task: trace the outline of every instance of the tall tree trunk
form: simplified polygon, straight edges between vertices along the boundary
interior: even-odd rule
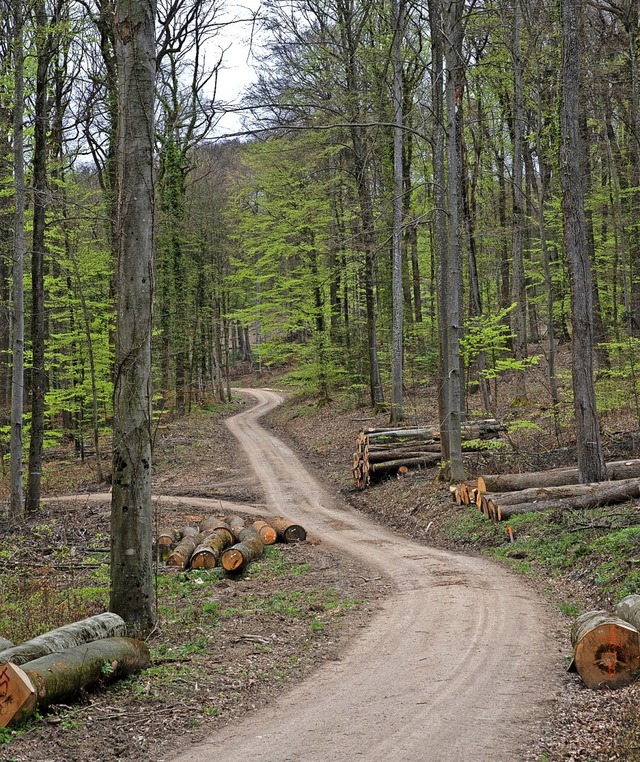
[[[48,71],[52,53],[51,48],[52,41],[48,28],[48,20],[44,0],[38,0],[35,6],[37,58],[34,139],[33,160],[33,243],[31,259],[31,282],[32,302],[31,329],[32,357],[31,422],[27,487],[25,503],[25,512],[30,513],[36,511],[40,503],[44,428],[45,397],[47,384],[45,368],[45,314],[44,261],[46,252],[45,233],[47,202],[47,176],[48,90],[49,80]]]
[[[605,481],[606,475],[597,411],[593,372],[593,314],[591,265],[587,251],[584,200],[583,166],[579,124],[579,90],[580,56],[579,11],[582,5],[580,0],[562,0],[561,7],[563,45],[561,123],[561,162],[562,206],[564,225],[564,242],[570,275],[572,295],[572,368],[578,468],[581,482]]]
[[[23,125],[24,117],[24,38],[22,0],[13,0],[14,42],[14,107],[13,120],[14,142],[14,175],[15,197],[14,225],[13,276],[13,326],[12,347],[13,351],[11,425],[11,479],[10,516],[14,522],[21,519],[23,512],[23,493],[22,470],[24,379],[24,230],[25,210],[24,135]]]
[[[512,313],[512,327],[515,359],[521,362],[527,355],[526,310],[526,295],[524,261],[524,231],[526,196],[523,183],[523,139],[524,117],[521,44],[522,13],[521,0],[515,0],[513,27],[513,51],[512,56],[514,83],[513,133],[513,222],[511,300],[516,305]],[[516,397],[526,399],[525,372],[521,370],[515,373],[516,387]]]
[[[402,246],[404,166],[403,158],[404,148],[403,121],[403,79],[402,44],[404,33],[404,0],[392,0],[393,34],[393,99],[394,111],[393,156],[394,187],[392,241],[392,301],[393,305],[392,332],[392,395],[390,419],[391,425],[403,421],[403,309]]]
[[[110,608],[127,622],[131,631],[137,633],[149,632],[156,620],[152,580],[151,427],[151,354],[153,271],[154,188],[153,179],[155,44],[155,0],[118,0],[114,27],[118,68],[118,94],[119,114],[117,156],[117,284],[118,304],[116,336],[111,524],[111,589]]]

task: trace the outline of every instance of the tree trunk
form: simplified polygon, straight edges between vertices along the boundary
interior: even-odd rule
[[[279,541],[286,543],[299,542],[306,540],[306,530],[301,526],[283,518],[276,517],[274,518],[270,518],[268,522],[276,531]]]
[[[254,531],[253,535],[249,536],[227,549],[223,551],[220,560],[221,565],[225,571],[237,573],[243,570],[252,561],[260,557],[264,551],[264,543],[258,533]]]
[[[23,13],[21,0],[13,0],[14,42],[14,90],[13,141],[15,204],[14,215],[13,282],[12,390],[11,419],[11,479],[10,516],[13,521],[20,521],[23,513],[22,454],[23,440],[24,368],[24,231],[25,209],[24,144],[24,54]]]
[[[621,619],[611,616],[605,611],[589,611],[577,618],[572,627],[571,638],[574,651],[572,667],[576,669],[586,686],[592,689],[617,688],[627,685],[633,680],[635,671],[640,667],[640,635],[636,629]]]
[[[191,568],[214,568],[217,564],[223,551],[231,545],[232,540],[229,539],[229,533],[223,529],[219,529],[212,532],[203,538],[201,534],[198,538],[198,544],[193,551],[190,558],[190,564]]]
[[[497,492],[507,492],[532,488],[549,487],[576,484],[580,483],[579,470],[575,467],[569,467],[537,472],[527,472],[511,474],[482,475],[478,477],[478,489],[480,493]],[[612,480],[619,480],[640,477],[640,459],[634,459],[623,461],[611,461],[605,465],[605,479]]]
[[[7,648],[0,652],[0,662],[6,662],[10,661],[14,664],[21,665],[51,653],[57,653],[88,642],[106,638],[126,635],[126,626],[124,620],[116,614],[110,612],[106,612],[71,624],[63,626],[18,645]]]
[[[119,130],[118,135],[117,286],[118,298],[115,375],[111,523],[111,609],[122,616],[135,634],[148,632],[156,622],[155,597],[153,591],[152,558],[151,447],[152,440],[151,337],[152,329],[154,194],[153,170],[154,152],[155,8],[155,0],[121,0],[116,7],[115,32],[118,73]]]
[[[0,684],[4,687],[3,697],[0,701],[0,727],[6,726],[9,722],[21,720],[33,713],[36,708],[43,709],[50,705],[68,699],[81,691],[99,684],[113,681],[139,671],[150,665],[149,647],[141,641],[123,637],[114,637],[77,646],[61,653],[51,654],[29,662],[22,669],[12,663],[0,664]]]
[[[561,7],[563,39],[561,126],[561,164],[562,208],[564,224],[564,243],[570,273],[572,297],[572,369],[578,464],[581,482],[604,481],[605,467],[595,398],[593,348],[593,297],[591,266],[587,252],[579,118],[580,41],[579,26],[579,9],[583,6],[578,0],[563,0]]]
[[[627,622],[637,629],[640,629],[640,594],[632,594],[627,596],[618,603],[616,607],[616,616]]]
[[[404,150],[403,115],[403,77],[402,44],[404,36],[404,0],[392,0],[393,38],[393,103],[394,109],[393,154],[394,192],[393,201],[392,250],[392,393],[390,422],[395,425],[403,420],[403,282],[402,272],[403,248],[403,205],[404,168],[403,157]]]
[[[517,515],[534,512],[540,512],[550,509],[559,511],[568,510],[586,510],[636,499],[640,496],[640,479],[631,479],[618,482],[603,482],[590,485],[583,485],[586,489],[585,494],[570,497],[550,499],[541,499],[534,502],[524,502],[502,505],[499,496],[494,500],[482,500],[482,506],[487,508],[487,513],[499,521]]]

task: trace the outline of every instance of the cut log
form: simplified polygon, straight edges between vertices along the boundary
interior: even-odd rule
[[[235,541],[235,536],[227,522],[217,517],[208,517],[201,522],[200,527],[200,534],[210,534],[216,531],[221,531],[227,533],[229,540],[229,545]]]
[[[280,517],[269,519],[269,522],[277,532],[278,538],[281,542],[288,543],[303,541],[306,539],[306,530],[301,526],[285,519]]]
[[[167,557],[167,566],[173,567],[179,570],[184,570],[188,568],[191,556],[196,548],[199,544],[199,534],[195,533],[184,536],[180,542],[176,546]]]
[[[0,637],[0,651],[2,651],[12,647],[14,645],[12,641],[9,640],[2,637]]]
[[[418,457],[405,458],[379,463],[371,463],[368,470],[372,473],[378,473],[396,468],[403,465],[409,466],[412,465],[428,467],[440,462],[441,458],[441,453],[425,453]]]
[[[577,618],[573,625],[571,632],[572,645],[574,650],[572,667],[575,668],[587,687],[594,689],[603,688],[617,688],[628,684],[633,680],[635,671],[640,667],[640,635],[637,629],[620,618],[611,616],[605,611],[589,611]]]
[[[159,532],[156,539],[156,546],[158,559],[163,562],[166,562],[171,551],[180,538],[179,532],[173,528],[164,529]]]
[[[506,474],[484,475],[478,477],[478,490],[483,493],[520,491],[529,488],[570,485],[579,483],[578,469],[571,467],[535,472],[526,472],[514,474]],[[607,478],[615,481],[634,478],[640,478],[640,459],[623,461],[616,461],[606,464]]]
[[[515,515],[533,512],[539,512],[553,508],[559,510],[584,510],[640,498],[640,479],[632,479],[618,482],[606,482],[584,485],[591,488],[585,493],[572,497],[542,500],[508,505],[502,505],[499,495],[496,500],[486,500],[488,504],[493,504],[499,521]]]
[[[50,654],[24,664],[22,668],[12,663],[0,663],[0,727],[5,727],[11,722],[17,722],[29,715],[37,708],[43,709],[52,704],[68,699],[80,691],[104,682],[110,682],[146,668],[150,663],[149,650],[143,641],[122,637],[115,637],[83,644],[59,653]]]
[[[199,543],[191,555],[190,560],[190,564],[191,568],[204,568],[208,569],[216,567],[224,549],[230,546],[232,542],[230,531],[221,528],[209,533],[201,533],[198,538]],[[207,535],[201,540],[202,534]]]
[[[221,556],[220,561],[222,568],[229,573],[237,573],[243,570],[252,561],[258,558],[263,554],[265,545],[256,531],[253,536],[224,550]]]
[[[269,545],[274,544],[277,540],[277,532],[270,524],[263,520],[257,520],[250,526],[258,532],[265,545]]]
[[[0,652],[0,663],[11,662],[16,665],[21,665],[49,654],[63,651],[81,644],[106,638],[126,635],[126,624],[120,616],[111,612],[105,612],[74,623],[69,624],[43,634],[21,644],[10,647]]]
[[[616,615],[623,620],[630,624],[638,630],[640,630],[640,594],[631,594],[622,599],[616,606]]]
[[[227,516],[227,523],[233,534],[235,541],[238,537],[239,533],[245,526],[245,522],[244,518],[238,515]]]

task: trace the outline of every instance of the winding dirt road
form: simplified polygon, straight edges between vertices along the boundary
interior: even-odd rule
[[[247,717],[243,722],[225,727],[177,758],[175,762],[205,762],[230,758],[274,762],[387,761],[472,762],[520,760],[553,691],[560,672],[558,654],[550,633],[555,625],[546,606],[522,582],[486,560],[441,551],[408,541],[357,513],[332,496],[313,478],[289,447],[260,426],[259,419],[283,400],[273,390],[245,390],[258,404],[229,419],[226,424],[240,442],[265,491],[268,509],[298,522],[326,542],[362,559],[362,563],[391,578],[393,590],[371,622],[338,661],[328,663],[270,706]]]

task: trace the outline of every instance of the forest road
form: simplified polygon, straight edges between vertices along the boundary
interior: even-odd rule
[[[392,590],[377,613],[337,661],[329,662],[264,709],[257,710],[238,723],[229,724],[175,758],[175,762],[205,762],[229,758],[267,762],[323,762],[351,760],[411,762],[424,761],[500,762],[521,760],[560,678],[561,662],[553,634],[558,625],[546,604],[520,580],[489,561],[438,550],[410,541],[367,519],[327,492],[286,445],[262,427],[258,419],[283,401],[280,395],[271,390],[241,389],[258,403],[227,420],[228,427],[238,439],[264,489],[269,511],[299,523],[326,543],[358,558],[367,570],[390,577]]]

